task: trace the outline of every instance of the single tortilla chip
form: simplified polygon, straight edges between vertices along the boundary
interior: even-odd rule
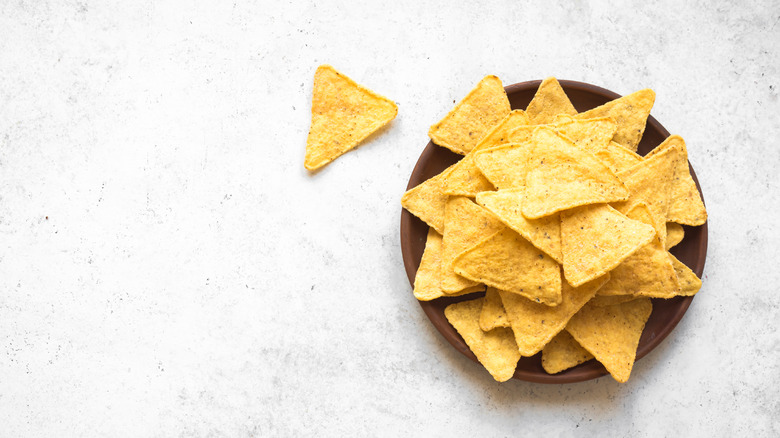
[[[560,134],[571,140],[577,146],[584,150],[594,154],[605,149],[608,146],[616,131],[616,123],[612,118],[606,117],[587,119],[574,119],[569,116],[558,116],[553,127]]]
[[[491,148],[508,142],[509,135],[516,127],[528,124],[528,118],[523,110],[514,110],[488,133],[480,141],[466,156],[454,165],[452,170],[446,179],[444,193],[453,196],[465,196],[474,197],[478,192],[493,190],[493,186],[482,174],[474,161],[475,154],[480,150]]]
[[[527,163],[530,149],[530,143],[519,144],[513,143],[479,151],[474,157],[474,161],[480,171],[492,185],[499,189],[503,189],[524,186],[527,169]]]
[[[426,246],[423,254],[422,259],[417,271],[414,284],[414,297],[421,301],[428,301],[445,296],[440,286],[440,279],[442,236],[432,228],[430,228],[427,237]],[[449,295],[462,295],[481,291],[485,288],[481,286],[473,286],[465,289],[455,294]]]
[[[555,374],[580,364],[588,360],[593,359],[593,355],[583,348],[569,333],[564,330],[554,337],[542,350],[542,366],[548,374]]]
[[[535,246],[543,251],[557,262],[562,263],[561,243],[560,238],[560,217],[558,213],[539,219],[526,219],[521,212],[521,204],[523,196],[523,187],[492,191],[482,192],[476,195],[476,202],[487,209],[505,224],[525,238]]]
[[[509,380],[513,376],[520,357],[514,337],[511,330],[506,328],[498,328],[486,332],[481,329],[479,323],[480,314],[484,298],[467,301],[452,304],[446,307],[444,312],[447,319],[460,335],[480,362],[493,377],[496,381],[503,382]]]
[[[522,213],[526,218],[535,219],[568,209],[583,205],[626,200],[629,196],[628,190],[621,180],[598,159],[592,154],[576,147],[573,143],[548,128],[541,127],[534,131],[532,146],[526,168],[525,190],[522,205]]]
[[[677,160],[677,165],[671,185],[671,191],[666,220],[672,222],[694,226],[702,225],[707,219],[707,213],[699,192],[691,175],[688,160],[687,148],[683,139],[676,134],[668,138],[645,157],[648,159],[669,149],[674,148],[675,153],[680,154]]]
[[[481,80],[474,89],[469,92],[443,119],[431,127],[429,131],[429,136],[435,144],[445,147],[459,154],[464,155],[471,151],[490,129],[507,116],[511,110],[509,101],[500,79],[493,75],[488,75]]]
[[[571,286],[566,282],[562,282],[562,300],[559,305],[553,307],[531,301],[524,297],[516,294],[504,291],[499,291],[513,332],[514,332],[519,351],[522,356],[529,357],[537,353],[556,335],[565,327],[571,317],[594,296],[600,287],[609,280],[609,273],[604,276],[575,288]]]
[[[453,263],[455,272],[464,277],[504,291],[521,295],[533,301],[551,306],[559,305],[561,298],[561,289],[560,266],[552,258],[534,246],[520,235],[509,228],[504,229],[489,237],[459,255]]]
[[[550,77],[543,80],[526,110],[533,125],[553,123],[556,115],[561,114],[573,115],[578,113],[574,107],[558,81],[555,77]]]
[[[672,222],[666,222],[666,242],[665,247],[667,250],[677,245],[683,240],[684,236],[684,228],[679,224]]]
[[[628,218],[606,204],[595,204],[561,212],[561,236],[564,276],[572,286],[579,286],[612,270],[629,257],[656,237],[656,233],[652,226]]]
[[[693,271],[671,254],[668,254],[674,266],[675,271],[677,275],[681,290],[679,295],[684,296],[693,296],[699,291],[702,285],[702,281]]]
[[[642,161],[642,157],[613,141],[611,141],[604,149],[595,153],[596,157],[603,161],[613,172],[617,174],[630,168]]]
[[[644,89],[611,101],[594,109],[577,114],[575,118],[580,119],[586,119],[598,117],[611,117],[617,122],[617,130],[612,140],[635,152],[644,132],[647,120],[655,99],[655,92],[650,89]]]
[[[639,340],[645,325],[652,311],[652,304],[650,298],[642,298],[611,306],[601,307],[590,305],[583,307],[567,324],[566,329],[578,343],[593,355],[598,361],[602,363],[616,381],[624,383],[628,380],[635,360]]]
[[[506,227],[487,210],[479,206],[466,197],[451,197],[445,207],[445,224],[442,247],[441,284],[442,290],[447,294],[458,292],[468,287],[475,286],[479,283],[467,279],[456,274],[453,267],[453,262],[457,256],[486,238]]]
[[[327,164],[356,146],[370,135],[395,118],[397,114],[397,107],[394,102],[358,84],[329,65],[323,65],[317,68],[314,78],[311,125],[308,135],[304,165],[307,170],[315,170]]]
[[[600,307],[609,306],[626,302],[634,300],[640,297],[633,295],[598,295],[598,294],[588,302],[588,305],[598,306]]]
[[[479,322],[480,328],[484,331],[489,331],[499,327],[509,328],[510,325],[498,291],[494,288],[488,286],[484,299],[480,315]]]
[[[402,197],[401,202],[403,207],[441,234],[444,232],[444,218],[445,206],[450,196],[443,194],[443,188],[444,180],[452,169],[453,165],[443,171],[439,174],[427,180],[406,192]]]
[[[656,234],[652,240],[627,258],[611,271],[611,280],[599,290],[598,295],[611,296],[633,295],[655,298],[670,298],[680,293],[680,287],[674,267],[662,242],[660,237]],[[625,214],[628,218],[652,225],[652,217],[646,205],[638,204]]]

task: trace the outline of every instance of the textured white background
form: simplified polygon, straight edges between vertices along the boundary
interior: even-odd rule
[[[780,268],[780,195],[780,7],[771,0],[732,6],[730,2],[567,2],[563,5],[505,2],[362,2],[348,7],[329,2],[62,2],[1,0],[0,5],[0,436],[165,436],[434,435],[657,436],[699,432],[702,436],[779,435],[780,367]],[[434,330],[414,300],[402,266],[399,242],[400,197],[432,125],[485,74],[497,74],[506,84],[551,76],[594,83],[623,94],[649,86],[658,93],[653,115],[672,132],[685,137],[709,207],[710,243],[703,289],[674,333],[654,352],[636,364],[630,382],[621,386],[608,377],[580,384],[552,387],[522,382],[495,383],[485,371],[455,351]],[[313,72],[325,62],[399,103],[399,116],[383,134],[311,176],[302,168]]]

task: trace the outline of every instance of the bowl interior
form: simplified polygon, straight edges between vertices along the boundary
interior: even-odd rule
[[[675,327],[689,306],[694,297],[676,297],[668,300],[653,299],[653,311],[640,339],[636,360],[641,359],[660,343]],[[513,378],[540,383],[568,383],[588,380],[607,374],[605,368],[595,360],[591,360],[570,369],[554,375],[547,374],[541,366],[541,353],[531,357],[522,357]],[[401,225],[401,240],[404,263],[409,280],[412,286],[425,246],[429,226],[402,208]],[[444,308],[452,303],[476,298],[485,293],[481,292],[459,297],[447,297],[427,302],[419,301],[421,307],[442,336],[459,351],[476,362],[476,358],[454,328],[449,324],[444,315]],[[703,272],[707,246],[707,224],[697,227],[685,226],[685,235],[683,240],[670,251],[701,278]],[[407,190],[438,174],[463,157],[429,142],[419,159],[411,175]],[[560,80],[561,85],[577,110],[581,112],[601,105],[620,96],[614,92],[592,85],[574,81]],[[515,84],[505,87],[512,109],[525,109],[533,97],[541,81],[537,80]],[[638,154],[645,155],[671,134],[651,116],[648,120],[643,137],[638,147]],[[700,193],[701,189],[694,171],[689,169]]]

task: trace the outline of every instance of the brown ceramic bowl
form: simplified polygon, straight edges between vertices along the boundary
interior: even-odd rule
[[[665,339],[681,319],[694,297],[676,297],[668,300],[653,299],[653,311],[646,325],[638,346],[637,361],[645,356]],[[519,362],[513,378],[540,383],[572,383],[596,378],[607,374],[605,368],[593,359],[570,369],[554,375],[547,374],[541,366],[541,353],[531,357],[522,357]],[[423,222],[402,208],[400,233],[403,259],[408,278],[412,286],[425,246],[428,226]],[[448,297],[426,302],[420,301],[420,306],[443,337],[459,351],[476,362],[476,358],[454,328],[449,324],[444,315],[444,308],[452,303],[476,298],[485,294],[483,292],[457,297]],[[704,268],[707,246],[707,224],[697,227],[685,226],[684,240],[670,251],[701,278]],[[436,175],[463,157],[429,142],[420,157],[410,177],[407,190]],[[592,85],[575,81],[559,80],[562,86],[575,107],[580,112],[599,106],[620,96],[614,92]],[[505,88],[513,109],[525,109],[533,97],[541,81],[537,80],[510,85]],[[655,119],[651,116],[648,120],[644,135],[638,147],[638,154],[645,155],[671,134]],[[700,193],[701,189],[694,171],[689,169]]]

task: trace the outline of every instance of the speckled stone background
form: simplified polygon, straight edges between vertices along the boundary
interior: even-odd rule
[[[780,268],[780,100],[780,7],[775,1],[729,2],[536,2],[366,2],[348,6],[335,2],[63,2],[7,0],[0,7],[0,436],[234,437],[323,435],[624,436],[778,436],[780,404]],[[594,83],[623,94],[649,86],[658,93],[652,114],[672,132],[685,138],[709,208],[710,243],[703,288],[680,325],[659,348],[637,364],[627,385],[607,377],[580,384],[548,386],[515,381],[497,385],[486,372],[446,344],[416,304],[402,266],[399,239],[400,197],[425,142],[427,130],[485,74],[497,74],[506,84],[551,76]],[[401,112],[388,130],[313,176],[302,168],[313,74],[320,63],[331,63],[359,82],[397,101]]]

